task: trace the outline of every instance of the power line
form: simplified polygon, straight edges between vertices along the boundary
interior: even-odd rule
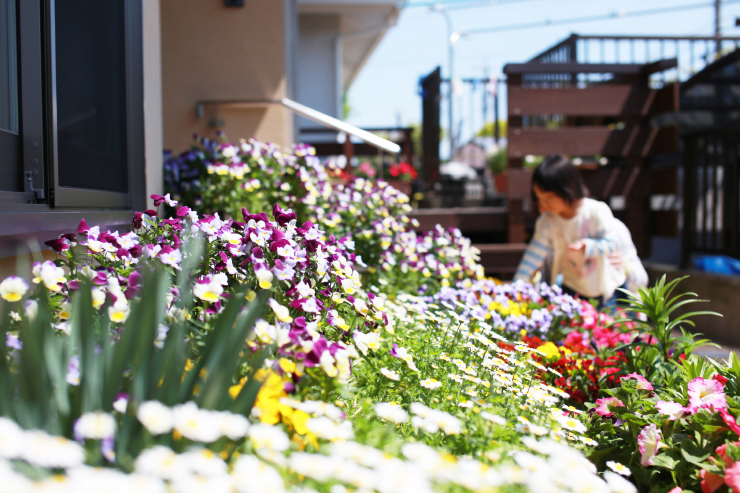
[[[469,34],[477,34],[507,31],[559,25],[618,19],[632,17],[662,14],[709,7],[714,7],[714,2],[708,3],[701,3],[670,7],[629,12],[615,12],[605,15],[598,15],[578,17],[548,21],[513,25],[488,27],[489,28],[479,28],[464,30]],[[725,0],[724,4],[738,3],[740,0]]]
[[[436,1],[400,1],[396,2],[396,8],[419,8],[424,7],[428,8],[437,5],[445,7],[452,7],[447,10],[457,10],[467,8],[472,8],[484,6],[493,6],[505,4],[518,3],[531,0],[440,0]]]

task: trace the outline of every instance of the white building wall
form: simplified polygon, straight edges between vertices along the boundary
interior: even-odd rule
[[[163,143],[162,86],[161,39],[159,0],[143,0],[143,44],[144,58],[143,62],[144,82],[144,115],[145,137],[146,182],[147,198],[152,194],[162,194],[163,188]]]
[[[299,14],[299,29],[296,96],[298,102],[307,106],[336,118],[341,118],[341,96],[338,83],[339,79],[337,57],[337,39],[340,33],[340,16],[336,14]],[[320,128],[320,125],[299,117],[299,128]]]

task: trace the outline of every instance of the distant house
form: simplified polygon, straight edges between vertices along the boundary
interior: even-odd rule
[[[486,167],[486,158],[497,153],[506,147],[506,138],[500,138],[497,145],[493,137],[476,137],[459,148],[451,161],[463,162],[476,169],[482,169]]]

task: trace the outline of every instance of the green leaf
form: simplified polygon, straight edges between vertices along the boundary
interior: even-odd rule
[[[210,342],[212,349],[208,356],[206,367],[208,373],[208,377],[203,387],[199,400],[199,406],[208,409],[218,409],[227,404],[229,399],[228,390],[232,382],[233,376],[238,366],[239,353],[244,350],[247,337],[259,315],[263,312],[268,294],[263,291],[254,302],[250,304],[245,312],[237,313],[244,306],[244,297],[242,293],[237,293],[229,302],[217,325]],[[232,309],[237,316],[235,322],[230,322],[235,318],[230,316]]]
[[[689,440],[691,438],[686,434],[680,433],[676,433],[672,435],[672,437],[675,443],[681,443],[685,441],[685,440]]]
[[[683,457],[688,463],[698,464],[704,461],[711,455],[712,451],[711,449],[708,450],[700,447],[691,440],[686,440],[681,443],[680,451]]]
[[[668,452],[660,453],[655,456],[653,462],[653,466],[660,467],[670,470],[674,470],[679,463],[680,459],[679,455],[673,451],[666,451]]]

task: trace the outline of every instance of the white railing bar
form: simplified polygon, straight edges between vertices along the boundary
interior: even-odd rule
[[[196,117],[201,118],[205,117],[204,106],[227,106],[246,109],[263,107],[274,104],[279,104],[297,114],[333,130],[353,136],[370,145],[386,152],[397,154],[401,152],[401,147],[393,142],[313,109],[287,98],[283,98],[279,100],[266,100],[262,99],[246,100],[205,100],[196,102]]]
[[[280,103],[287,108],[297,114],[331,129],[356,137],[368,144],[388,152],[397,154],[401,152],[401,147],[395,143],[354,126],[308,107],[287,98],[281,98]]]

